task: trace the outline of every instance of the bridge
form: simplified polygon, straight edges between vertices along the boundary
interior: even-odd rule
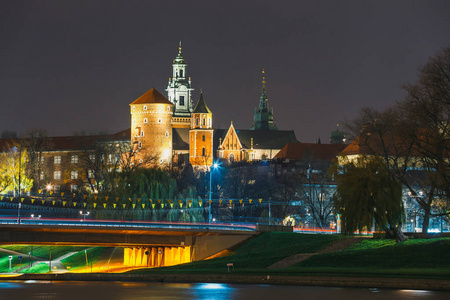
[[[99,221],[85,221],[66,219],[38,220],[30,219],[22,219],[19,225],[16,220],[1,219],[0,234],[0,245],[22,244],[27,245],[72,245],[118,247],[124,248],[124,266],[167,266],[204,259],[218,253],[250,238],[259,233],[253,228],[244,226],[212,224],[189,224],[167,223]]]

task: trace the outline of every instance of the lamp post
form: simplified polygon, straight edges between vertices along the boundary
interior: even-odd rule
[[[79,211],[79,214],[83,216],[83,221],[85,221],[86,216],[87,216],[91,213],[89,211],[85,213],[82,212],[84,211]]]
[[[413,226],[412,231],[415,232],[416,232],[416,227],[418,222],[418,218],[417,211],[415,206],[414,204],[414,208],[412,203],[410,203],[411,205],[411,211],[415,210],[414,211],[414,216],[411,216],[411,225]],[[422,198],[424,192],[420,191],[418,193],[414,194],[413,195],[411,191],[408,191],[408,195],[410,199],[418,198]],[[415,201],[417,201],[416,199]]]
[[[209,190],[209,219],[208,217],[209,223],[210,223],[212,219],[212,205],[211,201],[212,185],[212,173],[213,169],[217,169],[218,167],[218,163],[213,163],[213,164],[210,169],[210,173]]]

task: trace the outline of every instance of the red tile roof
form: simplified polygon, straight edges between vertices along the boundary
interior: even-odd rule
[[[172,104],[169,100],[160,93],[154,88],[152,88],[130,104],[130,105],[137,104],[155,103]]]

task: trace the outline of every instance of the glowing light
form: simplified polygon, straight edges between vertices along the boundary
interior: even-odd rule
[[[46,188],[48,191],[52,189],[52,185],[50,184],[49,183],[46,187]]]
[[[289,216],[287,216],[283,221],[283,225],[286,226],[295,226],[295,219],[293,217]]]
[[[226,289],[230,288],[225,284],[213,283],[206,283],[204,284],[199,284],[199,288],[202,289],[211,289],[215,290],[222,289]]]

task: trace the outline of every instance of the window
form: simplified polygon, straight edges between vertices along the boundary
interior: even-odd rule
[[[54,159],[54,164],[57,165],[61,164],[61,156],[55,156]]]
[[[41,171],[40,174],[39,178],[41,179],[39,180],[44,180],[44,171]]]
[[[162,119],[160,117],[158,120],[158,123],[162,123]]]
[[[206,124],[206,120],[207,119],[203,118],[203,126],[207,125]]]
[[[77,191],[78,186],[76,185],[71,185],[71,191],[72,193]]]
[[[72,155],[71,158],[71,163],[73,164],[77,164],[78,162],[78,155]]]
[[[89,157],[89,159],[91,162],[95,162],[95,154],[90,154]]]
[[[138,144],[138,148],[141,149],[142,147],[142,142],[139,142]]]
[[[139,162],[140,163],[142,164],[143,163],[143,159],[140,159]]]
[[[147,110],[147,106],[145,104],[143,107],[143,110]]]
[[[180,105],[183,106],[185,105],[184,100],[184,96],[180,96],[179,101]]]
[[[202,141],[205,141],[206,139],[206,137],[204,133],[202,136]]]
[[[206,150],[204,146],[202,149],[202,156],[206,156]]]
[[[199,124],[199,120],[200,119],[196,118],[196,126],[200,125]]]
[[[144,118],[144,123],[148,123],[148,119],[146,118]]]
[[[170,106],[167,106],[167,111],[170,111]]]
[[[43,156],[41,156],[40,160],[43,165],[44,162],[45,161]]]
[[[180,77],[183,77],[183,70],[180,70]]]
[[[169,133],[170,132],[166,131],[165,136],[168,137],[169,137]]]
[[[71,173],[71,179],[78,179],[78,171],[76,170],[72,170]]]
[[[133,119],[133,124],[136,124],[136,119]]]
[[[54,179],[57,180],[61,179],[61,171],[55,171],[54,174]]]
[[[133,105],[132,110],[135,111],[136,109],[135,105],[134,107]]]
[[[94,174],[93,170],[88,170],[88,178],[90,179],[94,178]]]
[[[56,193],[60,192],[61,188],[60,189],[60,185],[55,185],[54,188],[54,192]]]
[[[141,131],[140,134],[141,137],[145,136],[144,135],[144,131]]]

